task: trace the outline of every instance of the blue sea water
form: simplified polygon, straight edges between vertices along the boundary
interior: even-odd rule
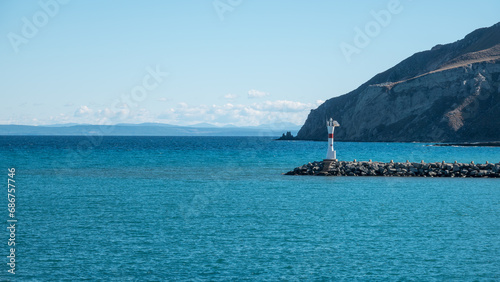
[[[5,185],[1,195],[0,219],[7,228],[7,168],[16,168],[16,275],[7,273],[9,231],[0,232],[0,279],[27,281],[86,280],[148,281],[169,280],[385,280],[500,280],[500,179],[364,177],[330,177],[286,176],[281,174],[310,161],[321,160],[326,152],[326,142],[276,141],[270,138],[257,137],[56,137],[2,136],[0,140],[0,163]],[[438,147],[415,143],[361,143],[339,142],[335,146],[340,160],[419,161],[500,162],[500,148],[476,147]]]

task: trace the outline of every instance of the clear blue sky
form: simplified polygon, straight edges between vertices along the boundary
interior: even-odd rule
[[[376,74],[383,71],[416,52],[426,50],[437,44],[454,42],[475,29],[490,26],[500,21],[500,0],[471,1],[388,0],[378,1],[313,1],[297,0],[267,1],[263,0],[121,1],[73,0],[63,4],[54,0],[24,1],[0,0],[0,70],[2,98],[0,105],[0,124],[21,124],[38,125],[68,123],[130,123],[153,122],[184,124],[203,122],[218,124],[254,125],[281,122],[303,123],[310,110],[325,100],[349,92]],[[356,45],[357,28],[370,33],[368,42]],[[356,47],[357,51],[346,58],[341,48],[342,44]],[[374,14],[383,10],[390,15],[377,23]]]

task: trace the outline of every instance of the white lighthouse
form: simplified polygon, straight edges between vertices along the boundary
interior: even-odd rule
[[[334,149],[334,128],[340,126],[340,124],[336,121],[331,118],[327,120],[328,138],[328,146],[327,155],[325,160],[336,160],[336,152]]]

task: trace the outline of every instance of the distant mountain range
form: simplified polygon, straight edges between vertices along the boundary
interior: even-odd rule
[[[12,125],[0,125],[0,135],[90,135],[131,136],[271,136],[276,137],[280,136],[283,131],[291,129],[295,134],[301,127],[291,123],[280,123],[246,127],[237,127],[232,125],[221,127],[206,123],[199,124],[188,126],[181,126],[157,123],[128,124],[124,124],[109,125],[103,126],[99,125],[79,124],[62,124],[42,126]]]
[[[466,36],[461,40],[446,45],[437,45],[430,50],[414,54],[393,67],[377,75],[351,92],[328,100],[310,113],[305,123],[298,133],[296,139],[307,140],[327,140],[326,119],[332,117],[340,123],[341,127],[334,131],[336,140],[350,141],[461,142],[488,141],[500,141],[500,22],[493,26],[476,30]]]

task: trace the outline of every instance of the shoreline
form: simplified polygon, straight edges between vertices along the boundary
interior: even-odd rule
[[[341,140],[335,140],[335,142],[346,143],[407,143],[424,144],[428,146],[432,146],[443,147],[447,146],[454,147],[500,147],[500,141],[490,141],[468,142],[446,143],[436,143],[436,141],[363,141]],[[301,141],[324,142],[328,142],[328,139],[321,140],[317,139],[296,139],[296,137],[289,139],[281,137],[273,140],[278,141]]]
[[[464,147],[500,147],[500,141],[492,141],[490,142],[474,142],[468,143],[470,142],[460,143],[450,143],[436,144],[430,146],[441,146]]]

